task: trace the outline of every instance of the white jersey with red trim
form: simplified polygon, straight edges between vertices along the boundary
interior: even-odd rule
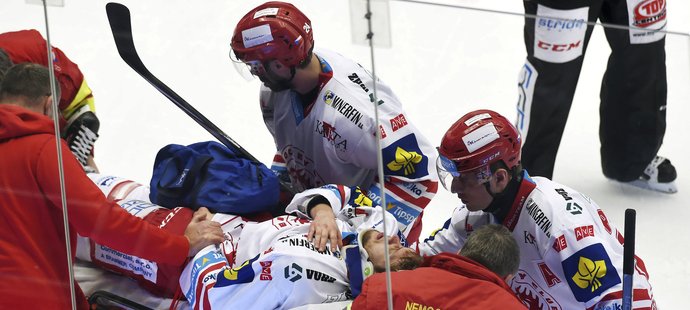
[[[166,297],[173,297],[176,290],[181,266],[161,264],[124,253],[111,248],[84,237],[78,235],[76,248],[77,258],[91,262],[100,267],[129,277],[137,281],[143,287],[155,294]],[[136,182],[115,176],[90,173],[89,177],[101,190],[108,200],[113,201],[129,213],[174,235],[182,235],[194,214],[191,209],[181,208],[168,209],[151,203],[149,199],[149,187]]]
[[[193,309],[277,309],[290,308],[308,304],[336,302],[349,299],[348,269],[340,251],[325,250],[321,252],[306,238],[310,221],[305,218],[288,215],[280,216],[265,222],[249,222],[238,216],[217,213],[213,219],[221,224],[227,240],[219,246],[209,246],[198,253],[187,265],[179,279],[182,290]],[[356,206],[334,207],[338,226],[343,234],[354,233],[370,228],[382,230],[383,209],[370,207],[371,201],[359,192],[355,194],[362,203]],[[337,200],[350,201],[350,189],[342,186],[327,187],[309,190],[296,195],[287,211],[303,214],[297,210],[305,210],[308,201],[316,194],[324,195],[333,202]],[[387,213],[386,225],[394,230],[392,234],[400,234],[393,217]]]
[[[314,102],[304,104],[298,93],[290,90],[274,92],[264,86],[260,96],[261,108],[266,126],[273,136],[278,151],[271,169],[289,174],[292,184],[299,190],[319,187],[328,184],[340,184],[351,187],[358,186],[367,191],[369,196],[380,205],[381,190],[375,179],[377,172],[377,156],[376,129],[382,134],[381,147],[384,169],[386,196],[386,208],[395,216],[406,236],[417,238],[422,225],[412,225],[437,191],[437,179],[435,167],[437,151],[412,123],[403,111],[400,101],[386,84],[378,80],[376,84],[376,93],[380,127],[375,129],[374,92],[373,80],[369,72],[356,63],[332,51],[316,50],[324,73],[320,90]]]
[[[568,309],[620,309],[622,305],[623,253],[623,235],[609,223],[604,213],[592,199],[568,187],[541,177],[530,178],[524,171],[524,177],[510,211],[502,222],[512,233],[520,248],[520,264],[518,272],[511,282],[511,286],[519,298],[531,309],[547,309],[551,310]],[[456,252],[464,243],[467,237],[476,227],[497,221],[493,214],[482,212],[470,212],[463,206],[456,209],[449,220],[429,238],[418,246],[420,252],[432,254],[441,251]],[[633,309],[656,309],[651,287],[643,261],[637,256],[633,283],[634,295]]]

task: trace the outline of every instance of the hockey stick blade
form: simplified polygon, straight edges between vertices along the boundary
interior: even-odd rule
[[[106,6],[106,10],[114,40],[119,54],[124,61],[136,72],[189,116],[227,147],[236,149],[246,158],[254,162],[259,162],[258,160],[214,124],[149,71],[141,60],[137,52],[133,41],[131,23],[130,13],[128,8],[122,4],[110,2]]]

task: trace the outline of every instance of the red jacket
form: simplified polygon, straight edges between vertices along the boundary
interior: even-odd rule
[[[70,309],[69,278],[61,202],[59,175],[53,123],[48,117],[14,105],[0,104],[0,309],[20,309],[31,308]],[[184,236],[171,236],[131,215],[114,203],[107,202],[100,190],[88,178],[66,145],[62,140],[61,147],[64,168],[65,188],[68,210],[71,247],[70,257],[75,258],[76,234],[89,237],[99,243],[127,253],[151,260],[172,264],[183,264],[189,250],[189,244]],[[76,284],[78,309],[88,309],[83,293]]]
[[[422,266],[414,270],[393,272],[391,276],[394,309],[427,309],[431,310],[444,309],[526,309],[502,278],[479,264],[467,258],[449,253],[442,253],[437,255],[426,257]],[[366,279],[363,285],[361,294],[357,297],[352,305],[352,309],[386,309],[387,303],[385,273],[378,273]]]

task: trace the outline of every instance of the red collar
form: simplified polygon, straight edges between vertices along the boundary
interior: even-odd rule
[[[503,220],[502,224],[506,227],[511,231],[513,231],[519,217],[522,208],[527,198],[536,187],[536,183],[530,178],[526,171],[523,171],[523,178],[521,182],[519,187],[518,192],[508,213]]]

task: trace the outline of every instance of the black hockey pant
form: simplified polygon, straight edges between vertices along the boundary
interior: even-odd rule
[[[622,181],[630,181],[638,178],[654,157],[662,144],[665,128],[667,86],[665,60],[665,38],[658,32],[636,32],[635,37],[656,37],[648,42],[631,44],[633,34],[628,30],[605,28],[605,34],[612,51],[601,86],[600,121],[599,134],[601,145],[601,160],[603,172],[606,177]],[[523,137],[522,164],[532,175],[552,178],[555,160],[579,76],[583,59],[593,28],[583,23],[571,22],[555,19],[526,17],[524,30],[525,42],[528,56],[519,81],[520,93],[517,126]],[[659,29],[665,22],[665,0],[628,0],[632,5],[623,0],[571,0],[567,1],[525,0],[524,5],[527,14],[547,13],[559,15],[552,10],[580,13],[581,21],[587,20],[626,26],[634,25],[648,29]],[[635,19],[629,21],[628,7],[643,13],[635,15]],[[592,118],[576,120],[579,125],[588,126],[592,124]],[[566,143],[585,144],[593,141],[566,141]],[[573,165],[584,164],[575,161]]]

